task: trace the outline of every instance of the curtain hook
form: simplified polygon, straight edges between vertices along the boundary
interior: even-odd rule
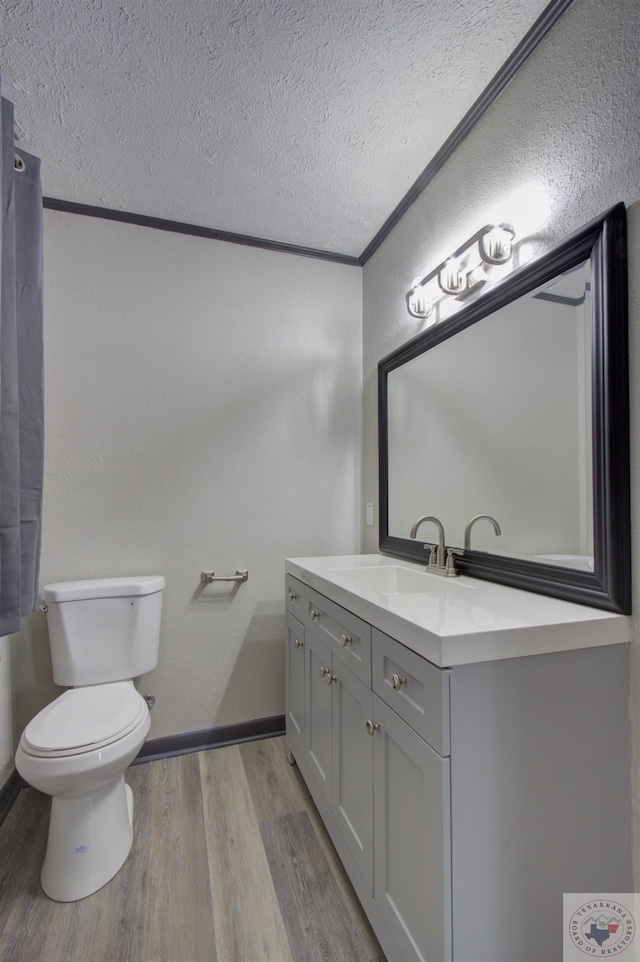
[[[16,172],[23,172],[26,168],[26,166],[23,159],[17,152],[14,156],[14,168]]]

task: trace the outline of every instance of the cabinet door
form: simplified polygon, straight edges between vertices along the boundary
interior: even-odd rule
[[[403,961],[418,960],[422,962],[451,962],[451,893],[450,780],[449,759],[442,758],[380,699],[374,695],[374,721],[381,726],[373,737],[374,751],[374,897],[402,953]]]
[[[334,674],[333,695],[332,810],[339,829],[369,887],[373,886],[373,738],[367,733],[367,721],[372,722],[372,692],[338,660],[333,659]]]
[[[304,748],[304,717],[305,695],[304,672],[304,626],[295,618],[287,612],[286,617],[286,648],[285,652],[286,692],[286,736],[287,748],[290,757],[301,758]]]
[[[304,755],[307,767],[318,786],[327,804],[331,807],[332,791],[332,769],[331,765],[332,743],[331,733],[332,721],[331,712],[333,684],[327,684],[327,677],[331,678],[331,653],[324,643],[310,633],[306,632],[304,649],[305,653],[305,698]]]

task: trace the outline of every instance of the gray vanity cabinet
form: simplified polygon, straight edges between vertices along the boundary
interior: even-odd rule
[[[287,694],[287,744],[290,760],[297,763],[389,962],[558,962],[562,957],[562,893],[632,892],[630,793],[627,695],[627,645],[621,644],[494,659],[440,668],[288,574],[294,597],[288,603]]]

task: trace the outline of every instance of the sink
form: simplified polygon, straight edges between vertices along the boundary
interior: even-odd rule
[[[457,578],[437,577],[415,563],[398,563],[381,554],[286,559],[286,572],[375,628],[441,667],[629,642],[629,624],[625,616],[463,575]]]
[[[433,580],[425,574],[399,565],[383,565],[375,567],[355,567],[330,570],[333,575],[351,582],[358,588],[384,595],[425,593],[434,590]]]

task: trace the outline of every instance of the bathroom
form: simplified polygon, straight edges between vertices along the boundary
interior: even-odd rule
[[[640,318],[640,209],[637,8],[633,0],[576,0],[363,268],[52,210],[45,210],[46,470],[41,584],[92,575],[116,576],[128,571],[162,573],[166,580],[159,665],[140,687],[154,697],[151,739],[280,716],[284,711],[283,615],[283,558],[377,551],[377,529],[366,524],[365,504],[378,504],[376,363],[417,331],[403,300],[413,277],[440,260],[480,226],[497,205],[533,186],[542,189],[544,219],[532,240],[530,253],[538,254],[620,200],[628,206],[632,492],[640,471],[637,411],[640,394],[638,322]],[[26,722],[54,696],[44,617],[36,613],[25,620],[20,634],[0,639],[0,783],[11,775],[16,742]],[[632,790],[637,819],[640,809],[640,769],[636,739],[640,674],[637,621],[633,619],[631,652]],[[201,569],[228,573],[248,568],[249,580],[238,587],[200,585]],[[633,549],[636,554],[640,529],[640,503],[632,497]],[[640,887],[640,826],[637,822],[635,853],[636,888]]]

